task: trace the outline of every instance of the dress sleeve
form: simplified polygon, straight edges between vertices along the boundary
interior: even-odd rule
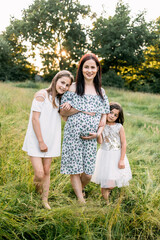
[[[108,98],[105,93],[105,91],[102,87],[102,92],[104,100],[103,102],[104,106],[104,113],[107,113],[105,114],[110,113],[110,109],[109,102]]]
[[[73,92],[68,91],[64,93],[61,99],[61,104],[68,102],[72,107]],[[61,108],[61,107],[60,106],[60,108]]]
[[[31,109],[32,111],[41,112],[43,107],[44,101],[40,102],[42,101],[38,101],[34,98],[33,100]]]

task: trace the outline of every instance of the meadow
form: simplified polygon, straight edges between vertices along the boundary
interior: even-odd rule
[[[127,154],[132,171],[133,177],[128,187],[120,189],[115,188],[112,193],[109,205],[106,205],[100,194],[100,189],[98,185],[91,183],[86,187],[87,197],[87,203],[84,207],[78,204],[70,183],[69,176],[60,174],[60,157],[53,159],[51,170],[51,182],[49,200],[52,210],[48,211],[42,207],[40,197],[35,193],[35,189],[33,183],[33,172],[29,158],[26,153],[21,150],[28,123],[31,104],[34,94],[38,88],[48,87],[47,84],[36,85],[35,88],[27,88],[26,85],[13,83],[0,83],[0,187],[0,239],[11,240],[31,239],[42,240],[112,240],[160,240],[160,234],[160,144],[160,95],[133,92],[111,88],[105,89],[110,101],[117,101],[123,105],[125,116],[125,122],[124,126],[126,134],[127,144]],[[64,127],[64,122],[62,122],[62,130]]]

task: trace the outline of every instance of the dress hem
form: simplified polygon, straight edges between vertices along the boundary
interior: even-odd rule
[[[94,174],[89,174],[85,172],[72,173],[60,172],[61,174],[72,175],[80,174],[84,173],[88,175],[92,175],[91,176]]]
[[[22,149],[23,151],[27,153],[28,156],[33,157],[47,158],[49,158],[60,157],[61,155],[62,154],[58,154],[53,156],[54,155],[50,156],[51,155],[47,156],[41,156],[43,155],[39,156],[41,155],[30,154],[25,150]],[[44,154],[45,154],[45,153],[44,152]]]

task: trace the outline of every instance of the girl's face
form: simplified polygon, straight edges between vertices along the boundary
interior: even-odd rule
[[[91,60],[88,60],[83,64],[82,71],[84,78],[86,81],[93,81],[93,80],[95,77],[97,73],[99,67],[97,67],[96,62],[94,60],[90,59]]]
[[[68,77],[64,76],[60,78],[59,78],[56,83],[56,90],[57,94],[63,95],[61,94],[64,94],[67,90],[68,92],[69,87],[71,84],[71,79]]]
[[[108,115],[107,116],[107,122],[112,123],[114,123],[117,119],[119,116],[119,110],[115,109],[112,109]]]

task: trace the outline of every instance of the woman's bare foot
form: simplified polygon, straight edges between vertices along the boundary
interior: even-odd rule
[[[42,195],[43,190],[42,189],[42,185],[38,183],[38,184],[35,185],[36,191],[38,194]]]
[[[79,198],[78,201],[80,204],[86,204],[86,202],[84,198],[79,199],[81,198]]]
[[[42,199],[42,204],[45,209],[51,210],[51,208],[48,202],[49,201],[43,200]]]
[[[82,193],[83,197],[85,197],[86,196],[85,191],[83,188]]]

